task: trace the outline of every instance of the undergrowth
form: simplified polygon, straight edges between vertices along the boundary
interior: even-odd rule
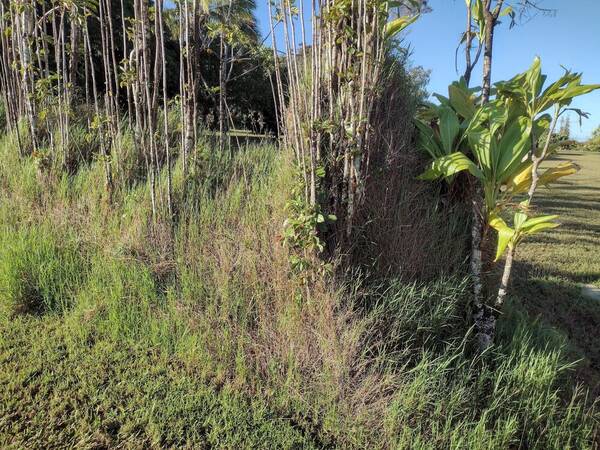
[[[553,330],[532,323],[516,310],[500,323],[500,344],[483,357],[474,357],[468,348],[469,330],[464,315],[469,286],[459,271],[441,276],[445,268],[462,266],[462,253],[444,256],[432,267],[435,251],[448,251],[447,235],[458,230],[431,232],[419,239],[431,256],[418,268],[371,278],[368,267],[351,272],[335,281],[315,274],[308,282],[291,271],[289,249],[281,243],[286,204],[296,178],[288,155],[265,145],[220,153],[201,145],[196,151],[189,183],[184,183],[179,161],[173,175],[177,222],[173,230],[162,219],[152,220],[145,180],[126,163],[114,161],[122,169],[112,203],[108,205],[103,191],[102,164],[91,160],[68,176],[41,171],[30,158],[15,158],[10,136],[0,143],[0,307],[0,444],[5,448],[76,446],[82,448],[126,447],[131,448],[404,448],[409,449],[594,448],[599,417],[596,408],[585,400],[585,391],[568,383],[573,366],[565,359],[565,338]],[[436,205],[435,193],[423,188],[417,195],[423,222],[443,223],[448,212]],[[412,253],[411,230],[400,228],[396,240]],[[125,139],[116,157],[131,158],[134,153]],[[392,261],[400,261],[403,253],[396,251]]]

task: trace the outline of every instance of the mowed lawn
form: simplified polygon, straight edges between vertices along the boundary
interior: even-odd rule
[[[562,161],[573,161],[582,167],[579,172],[563,179],[549,188],[540,188],[534,202],[537,214],[559,214],[560,227],[530,238],[519,247],[513,291],[528,312],[542,321],[559,329],[565,336],[574,357],[581,360],[575,375],[592,388],[592,395],[600,395],[600,305],[600,301],[588,298],[581,292],[584,285],[600,286],[600,154],[572,151],[562,153],[545,164],[546,168]]]

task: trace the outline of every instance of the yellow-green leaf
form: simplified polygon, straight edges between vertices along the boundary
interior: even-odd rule
[[[496,214],[492,214],[489,219],[489,225],[493,228],[498,232],[498,240],[495,261],[498,261],[508,246],[512,244],[513,237],[515,236],[515,230],[509,227],[503,219]]]
[[[559,224],[553,221],[559,217],[558,215],[548,215],[546,216],[542,216],[531,218],[527,220],[521,225],[520,230],[524,233],[529,234],[533,234],[537,231],[532,230],[539,230],[547,228],[553,228],[559,225]],[[542,228],[538,227],[542,226]]]
[[[540,185],[547,185],[554,182],[560,178],[576,173],[580,170],[580,166],[574,163],[569,161],[570,162],[563,162],[552,168],[548,169],[540,176],[539,181]]]
[[[385,26],[384,31],[384,35],[387,40],[393,37],[418,19],[419,15],[413,16],[402,16],[395,19],[389,22]]]

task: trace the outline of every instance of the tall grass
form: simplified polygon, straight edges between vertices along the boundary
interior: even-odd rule
[[[597,409],[585,406],[583,391],[571,391],[566,381],[571,366],[565,362],[560,342],[548,341],[547,331],[514,317],[503,323],[501,345],[483,358],[473,358],[465,342],[469,332],[464,316],[468,285],[460,274],[438,276],[447,260],[420,272],[428,281],[415,281],[416,272],[402,269],[395,256],[391,275],[372,278],[363,267],[335,281],[314,275],[308,297],[303,280],[290,271],[288,250],[280,243],[285,203],[296,179],[289,155],[264,145],[220,153],[201,145],[192,157],[195,163],[185,190],[179,161],[173,173],[177,220],[174,230],[160,220],[152,222],[145,182],[125,170],[111,207],[103,204],[102,165],[93,161],[81,164],[74,174],[45,179],[30,158],[12,159],[7,137],[0,148],[1,212],[0,304],[13,316],[0,318],[0,382],[9,388],[0,392],[0,442],[23,447],[63,442],[88,446],[264,448],[309,448],[313,447],[438,449],[457,448],[593,448],[598,419]],[[429,190],[418,193],[425,217],[441,225],[446,213]],[[445,233],[440,231],[421,241],[431,259]],[[36,308],[53,313],[38,317],[15,313]],[[37,432],[23,425],[26,416]]]
[[[72,236],[64,235],[59,238],[50,227],[42,225],[31,227],[23,226],[17,230],[5,225],[0,227],[0,296],[2,300],[2,313],[9,316],[16,313],[28,313],[61,312],[71,304],[74,294],[86,276],[87,266],[85,258],[85,249],[79,247],[76,240]]]

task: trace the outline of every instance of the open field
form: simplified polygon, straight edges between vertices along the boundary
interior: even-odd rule
[[[562,225],[558,228],[532,238],[521,246],[517,257],[519,262],[516,268],[515,290],[523,305],[535,316],[539,316],[543,322],[553,325],[569,339],[573,358],[583,358],[578,374],[592,389],[592,398],[600,394],[600,301],[586,297],[582,292],[583,286],[589,284],[600,287],[600,154],[573,151],[560,154],[555,160],[571,160],[580,165],[581,169],[578,173],[556,183],[550,189],[542,188],[537,195],[539,208],[547,214],[558,214]]]

